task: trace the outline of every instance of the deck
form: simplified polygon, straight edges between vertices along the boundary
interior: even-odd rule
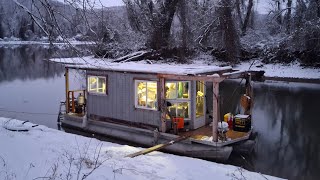
[[[206,142],[212,144],[210,143],[214,143],[208,139],[212,136],[212,126],[207,125],[207,126],[202,127],[194,130],[183,132],[179,132],[179,135],[182,136],[186,136],[190,135],[191,138],[197,142]],[[220,145],[224,146],[229,144],[244,140],[249,139],[250,133],[251,135],[252,130],[251,130],[248,132],[242,132],[230,130],[226,132],[226,141],[223,141],[219,140]]]

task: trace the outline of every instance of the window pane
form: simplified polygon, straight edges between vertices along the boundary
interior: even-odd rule
[[[98,78],[98,92],[103,93],[107,92],[106,91],[106,79],[104,78]]]
[[[177,98],[176,91],[177,93],[176,88],[176,83],[166,83],[165,87],[166,93],[166,99],[175,99]]]
[[[205,85],[204,87],[204,82],[200,81],[197,81],[196,88],[197,93],[196,100],[196,117],[199,117],[204,115],[204,89]]]
[[[157,83],[155,82],[147,82],[147,106],[148,108],[157,109]]]
[[[90,76],[88,76],[88,92],[94,93],[105,94],[106,92],[106,77]]]
[[[187,99],[189,99],[189,82],[178,82],[178,98]]]
[[[189,116],[190,104],[189,102],[182,102],[180,103],[175,103],[171,105],[173,106],[168,107],[169,112],[171,116],[175,117],[179,117],[190,118]]]
[[[97,87],[97,77],[89,77],[88,81],[89,85],[89,91],[92,92],[96,91]]]
[[[180,117],[189,118],[189,108],[190,110],[189,102],[184,102],[180,103],[177,103],[177,117]]]
[[[146,94],[147,96],[146,91],[146,82],[137,82],[137,105],[140,106],[146,106],[146,98],[147,100]]]

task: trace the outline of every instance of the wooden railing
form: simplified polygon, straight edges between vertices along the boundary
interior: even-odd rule
[[[75,90],[71,91],[68,91],[67,98],[68,99],[67,102],[67,113],[72,112],[72,113],[83,114],[85,113],[86,107],[85,109],[86,105],[86,90]],[[78,100],[75,96],[76,93],[82,94],[84,98],[84,104],[82,105],[78,104]],[[77,109],[81,109],[83,111],[80,113],[78,112]]]

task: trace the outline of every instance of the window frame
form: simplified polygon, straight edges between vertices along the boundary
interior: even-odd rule
[[[149,110],[154,111],[158,111],[159,107],[158,101],[159,102],[158,98],[159,98],[158,88],[159,86],[158,81],[154,80],[140,79],[134,79],[134,107],[137,109]],[[137,84],[141,82],[145,82],[146,84],[146,100],[148,99],[148,87],[147,89],[148,85],[147,86],[148,82],[156,83],[156,94],[157,92],[156,99],[157,103],[156,104],[156,109],[147,107],[147,102],[146,102],[146,106],[139,106],[138,103]]]
[[[108,95],[108,76],[106,75],[101,75],[87,74],[87,93],[93,95]],[[106,88],[105,92],[95,92],[89,91],[89,86],[90,88],[89,82],[89,78],[91,77],[97,77],[98,79],[101,78],[105,79],[106,84]],[[97,85],[98,86],[98,83],[97,81]],[[99,88],[97,87],[97,89]]]
[[[164,99],[172,104],[187,103],[189,104],[188,112],[188,116],[190,117],[186,118],[183,119],[187,120],[191,120],[192,119],[191,114],[192,103],[191,102],[191,88],[192,82],[190,81],[184,81],[168,80],[170,81],[165,81],[165,87],[167,83],[175,83],[176,85],[176,95],[177,95],[175,99],[168,99],[166,98]],[[178,98],[178,83],[181,82],[188,82],[188,98]],[[177,108],[176,110],[176,115],[177,113]]]

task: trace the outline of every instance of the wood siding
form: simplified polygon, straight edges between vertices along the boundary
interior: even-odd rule
[[[108,76],[107,84],[108,94],[106,95],[88,94],[87,99],[87,107],[88,115],[95,115],[108,118],[123,120],[132,122],[136,123],[140,123],[147,124],[155,126],[160,127],[160,111],[147,110],[143,109],[135,108],[135,90],[134,79],[140,79],[144,80],[146,79],[153,80],[157,81],[159,87],[159,81],[156,75],[130,73],[99,71],[87,71],[87,74],[94,75],[104,76]],[[158,94],[160,93],[158,89]]]

